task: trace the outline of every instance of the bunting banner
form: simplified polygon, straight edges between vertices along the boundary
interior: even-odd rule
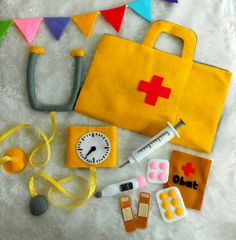
[[[102,10],[101,13],[105,20],[111,24],[114,29],[118,32],[120,31],[121,26],[123,19],[126,8],[126,5],[124,5],[119,7],[106,10]]]
[[[66,27],[70,21],[70,17],[47,17],[43,19],[45,20],[44,21],[47,26],[52,34],[58,42],[61,37]]]
[[[2,20],[4,21],[0,21],[0,41],[4,38],[11,26],[12,26],[13,22],[12,20],[4,20],[6,21]]]
[[[150,22],[152,22],[151,9],[151,0],[137,0],[133,2],[132,2],[127,6],[131,9],[146,20]]]
[[[166,0],[167,2],[172,3],[178,3],[178,0]]]
[[[83,32],[86,37],[90,37],[92,33],[92,31],[94,27],[97,17],[99,13],[98,11],[96,12],[95,12],[84,14],[77,16],[72,17],[73,22],[74,22],[79,29]]]
[[[99,11],[82,14],[77,16],[67,17],[48,17],[40,18],[42,17],[33,18],[29,18],[10,20],[0,20],[0,41],[3,40],[13,23],[21,33],[29,44],[31,44],[36,36],[43,19],[46,25],[53,36],[57,41],[59,41],[71,19],[78,28],[87,38],[91,36],[99,13],[101,13],[101,16],[113,27],[115,31],[120,32],[121,27],[124,17],[127,8],[129,8],[141,17],[149,22],[152,22],[151,4],[151,0],[135,0],[127,5],[123,5],[118,7],[113,8]],[[178,0],[164,0],[165,2],[174,3],[178,3]]]
[[[14,22],[19,31],[20,31],[25,38],[28,43],[32,43],[36,35],[40,25],[42,21],[42,18],[28,18],[24,19],[15,19]]]

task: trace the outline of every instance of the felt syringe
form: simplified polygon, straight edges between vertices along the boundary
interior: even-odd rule
[[[140,162],[142,160],[152,152],[157,149],[164,145],[165,143],[169,142],[172,138],[176,137],[180,138],[180,137],[177,131],[182,125],[185,125],[185,123],[181,118],[180,120],[174,127],[171,123],[167,122],[167,127],[157,134],[146,143],[136,150],[132,152],[132,153],[131,157],[129,157],[127,162],[126,162],[118,168],[121,168],[128,164],[132,164],[136,162]]]

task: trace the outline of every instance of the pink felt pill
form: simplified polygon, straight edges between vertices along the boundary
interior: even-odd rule
[[[166,170],[167,168],[167,163],[165,162],[163,162],[159,164],[159,168],[162,170]]]
[[[149,166],[150,166],[151,169],[156,169],[157,167],[157,162],[156,161],[152,161]]]
[[[161,182],[165,181],[166,175],[165,177],[165,173],[159,173],[158,176],[158,180],[163,181]]]
[[[157,173],[155,172],[151,172],[149,173],[149,177],[151,180],[155,180],[157,177]]]

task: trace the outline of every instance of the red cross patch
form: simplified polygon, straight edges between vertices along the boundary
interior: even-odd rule
[[[194,169],[191,163],[188,163],[184,166],[183,164],[182,169],[183,170],[185,175],[188,176],[192,173],[195,173],[195,167]]]
[[[151,80],[151,82],[148,82],[141,80],[138,87],[138,91],[145,92],[146,94],[145,103],[155,106],[159,97],[166,98],[164,99],[169,99],[171,91],[171,89],[167,87],[162,86],[162,85],[164,78],[156,75],[154,75]]]

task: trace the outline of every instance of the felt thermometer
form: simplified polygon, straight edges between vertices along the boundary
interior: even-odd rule
[[[179,138],[180,137],[177,131],[182,125],[185,125],[185,123],[181,118],[180,120],[174,127],[171,123],[167,122],[167,124],[168,126],[152,138],[146,143],[136,150],[132,152],[132,156],[127,159],[129,160],[119,167],[121,168],[129,163],[132,164],[136,162],[140,162],[142,160],[151,153],[155,150],[159,148],[165,144],[165,143],[169,142],[172,138],[177,137]]]
[[[109,185],[102,190],[96,193],[95,196],[97,198],[114,196],[118,194],[125,193],[125,192],[134,190],[145,187],[146,185],[146,178],[143,176],[138,176],[138,177],[128,180],[118,183]]]

